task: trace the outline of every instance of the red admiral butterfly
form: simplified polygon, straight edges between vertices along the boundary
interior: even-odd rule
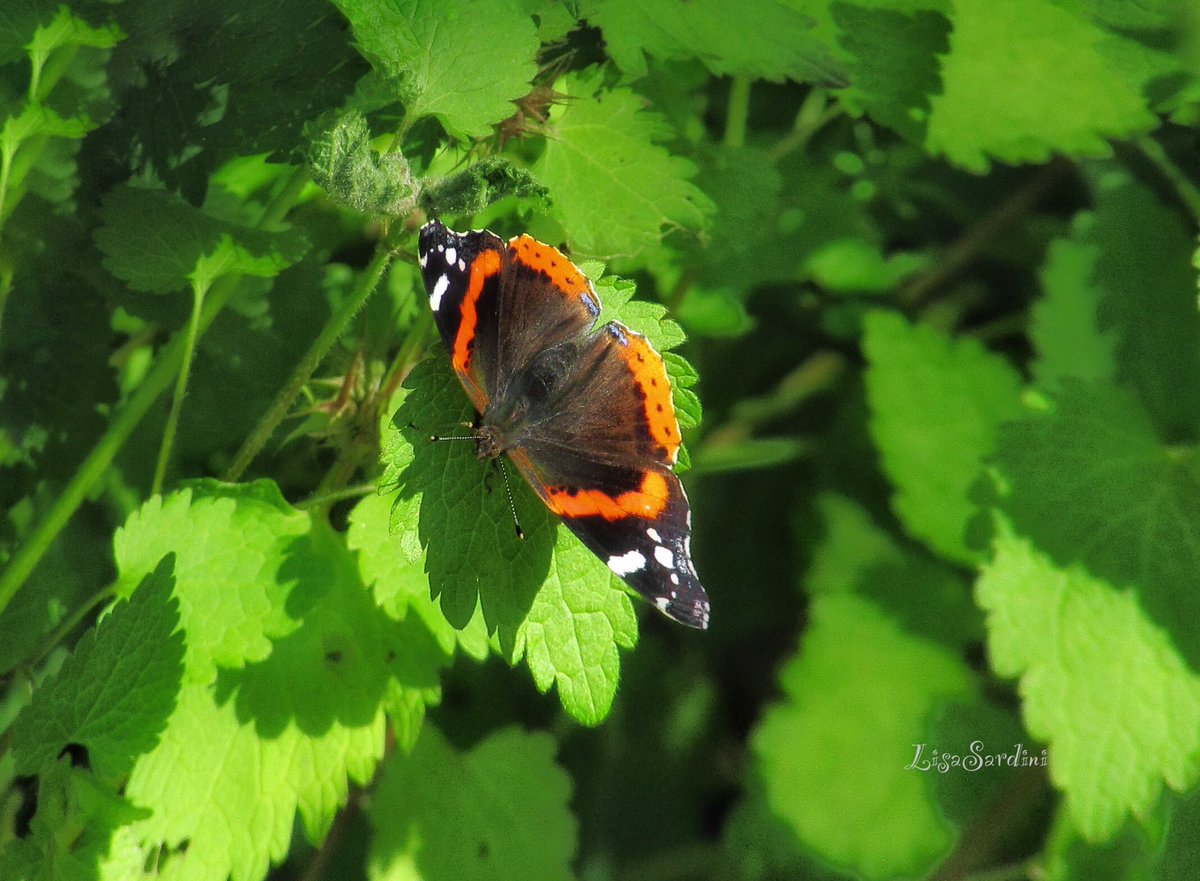
[[[645,338],[616,321],[595,327],[601,304],[590,281],[559,251],[524,234],[505,242],[489,231],[455,233],[435,219],[421,228],[418,257],[438,328],[450,352],[453,368],[479,415],[474,428],[477,455],[487,461],[505,452],[542,500],[607,566],[672,619],[696,628],[708,627],[710,605],[690,558],[691,513],[682,485],[673,471],[681,439],[663,359]]]

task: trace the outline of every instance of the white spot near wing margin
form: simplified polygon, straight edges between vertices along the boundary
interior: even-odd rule
[[[655,547],[654,554],[655,558],[658,563],[665,568],[670,569],[674,567],[675,560],[672,551],[664,546],[660,545]]]
[[[449,277],[443,273],[438,279],[434,286],[432,293],[430,295],[430,306],[435,313],[439,309],[442,298],[449,286]]]
[[[607,565],[615,573],[622,576],[641,570],[645,567],[646,559],[644,555],[635,550],[631,550],[620,556],[613,555],[608,558]]]

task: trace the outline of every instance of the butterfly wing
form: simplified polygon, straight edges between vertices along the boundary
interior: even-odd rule
[[[451,354],[452,365],[478,412],[484,413],[490,400],[505,393],[513,378],[539,353],[591,330],[600,308],[590,281],[558,251],[523,234],[506,243],[488,231],[454,232],[435,219],[422,228],[419,239],[419,261],[439,331]]]
[[[706,628],[709,620],[709,601],[691,562],[691,510],[679,478],[671,470],[677,456],[680,438],[664,362],[646,339],[613,321],[591,337],[562,379],[542,418],[532,424],[510,456],[537,492],[575,534],[617,574],[671,618],[693,627]]]

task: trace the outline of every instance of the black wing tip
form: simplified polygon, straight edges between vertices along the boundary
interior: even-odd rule
[[[652,603],[665,615],[672,620],[689,627],[703,631],[709,629],[711,606],[706,594],[701,591],[700,595],[692,598],[661,596],[652,599]]]

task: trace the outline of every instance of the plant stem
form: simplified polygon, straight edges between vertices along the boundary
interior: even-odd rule
[[[747,76],[736,76],[733,80],[728,101],[724,139],[724,145],[728,148],[735,149],[744,146],[747,127],[751,81]]]
[[[897,297],[900,303],[911,306],[918,303],[936,289],[947,283],[1006,231],[1030,212],[1046,194],[1073,166],[1065,160],[1057,159],[1046,165],[1006,200],[972,226],[945,251],[938,263],[927,272],[917,275],[900,288]]]
[[[45,518],[37,525],[9,560],[8,566],[0,573],[0,614],[4,610],[93,486],[105,473],[117,453],[156,400],[170,385],[182,363],[187,339],[178,334],[165,350],[138,388],[114,417],[108,428],[53,503]],[[281,221],[308,180],[302,169],[297,168],[289,182],[266,208],[258,226],[269,227]],[[221,278],[211,289],[204,305],[198,327],[198,336],[206,330],[236,290],[241,275],[231,275]]]
[[[1139,149],[1173,185],[1179,197],[1190,213],[1194,223],[1200,224],[1200,190],[1184,174],[1170,157],[1160,143],[1150,136],[1143,136],[1135,141]]]
[[[341,336],[349,323],[375,289],[380,278],[392,259],[392,249],[381,239],[371,264],[360,275],[357,285],[339,311],[326,324],[318,338],[312,344],[251,434],[243,444],[232,463],[222,476],[224,480],[235,481],[241,476],[266,443],[278,425],[284,419],[303,386],[331,348]]]
[[[138,388],[116,415],[94,448],[72,476],[45,516],[17,550],[0,576],[0,613],[3,611],[94,485],[104,474],[118,452],[159,396],[169,388],[183,361],[188,337],[180,333],[167,347]],[[198,333],[204,332],[234,292],[240,276],[229,275],[223,278],[214,286],[200,318]]]
[[[193,280],[193,307],[187,330],[183,359],[177,378],[172,404],[164,430],[151,488],[151,495],[160,495],[177,429],[191,365],[199,335],[199,323],[205,295],[205,287]]]
[[[776,163],[793,150],[804,147],[817,131],[843,112],[837,103],[829,103],[827,91],[818,87],[813,87],[805,98],[798,112],[792,131],[775,145],[771,152],[771,160]]]

